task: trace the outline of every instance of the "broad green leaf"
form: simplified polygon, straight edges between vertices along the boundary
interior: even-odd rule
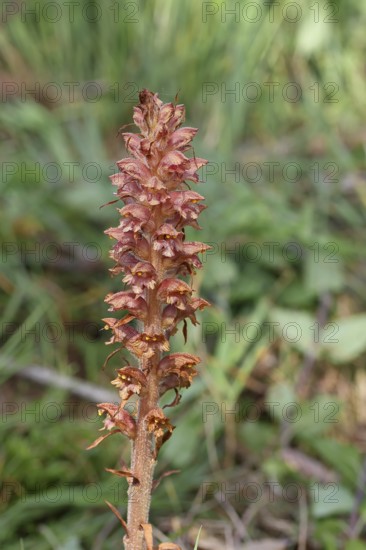
[[[289,310],[278,308],[274,308],[270,313],[270,320],[274,325],[275,332],[280,336],[282,340],[304,353],[314,348],[314,318],[307,312],[296,310]]]
[[[333,396],[324,394],[320,394],[310,401],[301,404],[299,410],[299,417],[296,423],[293,423],[292,429],[299,439],[306,441],[327,432],[339,423],[339,415],[342,404],[342,402]]]
[[[281,383],[271,387],[270,389],[265,403],[269,411],[270,416],[280,421],[286,420],[293,413],[293,404],[296,404],[296,411],[298,407],[298,400],[292,386],[288,383]]]
[[[342,443],[333,439],[322,437],[324,438],[309,438],[306,443],[317,453],[324,462],[336,470],[343,478],[344,482],[354,488],[356,484],[361,465],[360,453],[357,448],[349,444]]]
[[[313,495],[312,510],[312,514],[314,518],[322,518],[351,512],[354,505],[354,495],[344,487],[336,483],[329,483],[324,485],[318,485],[317,489]]]
[[[347,318],[337,319],[333,322],[334,328],[332,332],[331,341],[327,338],[323,338],[323,347],[330,359],[336,363],[344,363],[355,359],[366,350],[366,314],[358,314]]]

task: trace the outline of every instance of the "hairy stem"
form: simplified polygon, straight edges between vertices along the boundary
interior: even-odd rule
[[[148,523],[153,477],[154,470],[156,462],[153,454],[152,441],[152,436],[146,426],[144,419],[150,410],[157,406],[158,392],[157,378],[155,373],[150,373],[149,380],[149,394],[146,399],[140,400],[137,423],[137,435],[133,444],[131,469],[134,475],[140,481],[139,485],[134,485],[131,480],[128,492],[128,525],[129,537],[125,543],[126,550],[144,550],[146,546],[144,542],[144,534],[140,526],[144,524]]]
[[[158,406],[159,394],[159,382],[157,374],[157,366],[161,357],[161,353],[156,353],[151,360],[142,360],[142,369],[149,368],[148,381],[148,393],[144,398],[140,398],[137,419],[137,431],[136,438],[132,445],[131,470],[133,474],[139,481],[139,485],[134,485],[132,479],[129,483],[128,498],[128,514],[127,523],[129,536],[125,542],[125,550],[145,550],[146,546],[143,531],[140,524],[148,524],[154,470],[156,463],[153,446],[153,438],[146,425],[145,418],[150,411]],[[144,327],[145,331],[151,329],[153,333],[161,331],[160,307],[156,295],[156,289],[147,292],[147,299],[149,315]],[[150,248],[150,260],[160,275],[159,256]]]

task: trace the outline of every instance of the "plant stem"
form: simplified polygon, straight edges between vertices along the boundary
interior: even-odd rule
[[[139,525],[148,523],[154,469],[156,461],[153,455],[152,441],[152,435],[148,430],[144,419],[150,410],[157,407],[158,391],[156,374],[151,372],[149,378],[149,394],[147,398],[140,401],[137,424],[137,435],[133,444],[132,455],[131,469],[134,475],[140,481],[139,485],[135,485],[130,481],[128,493],[128,525],[129,537],[125,543],[126,550],[145,550],[144,533]]]
[[[161,353],[156,353],[151,360],[142,360],[142,369],[149,368],[148,381],[148,393],[144,398],[140,398],[137,419],[137,431],[136,438],[132,445],[131,468],[132,473],[139,481],[139,485],[133,485],[133,480],[129,480],[128,499],[128,513],[127,524],[130,537],[124,541],[126,550],[145,550],[146,547],[144,533],[140,526],[149,523],[149,514],[154,470],[156,463],[152,441],[153,437],[146,425],[145,418],[150,411],[158,407],[159,391],[159,382],[157,374],[157,367],[161,358]],[[160,308],[155,289],[147,291],[147,299],[149,315],[143,330],[161,331]],[[150,248],[150,260],[161,276],[158,255]]]

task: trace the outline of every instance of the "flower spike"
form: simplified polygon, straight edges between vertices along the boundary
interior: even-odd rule
[[[113,275],[121,278],[121,290],[107,295],[105,301],[114,317],[104,318],[105,329],[111,331],[110,344],[119,343],[119,348],[108,356],[106,363],[123,347],[131,356],[126,365],[119,368],[112,384],[118,389],[121,404],[103,403],[98,405],[100,414],[104,415],[104,429],[109,433],[98,438],[89,448],[93,448],[111,435],[122,435],[130,440],[132,448],[131,468],[106,469],[117,476],[127,478],[129,485],[129,498],[127,526],[114,505],[107,503],[127,531],[124,540],[126,550],[153,549],[152,530],[148,520],[151,494],[154,487],[153,475],[157,457],[162,446],[172,436],[174,428],[162,409],[179,405],[181,388],[188,388],[197,374],[198,357],[187,353],[169,353],[169,338],[178,330],[177,326],[182,320],[184,338],[187,339],[187,318],[197,325],[196,312],[211,304],[196,295],[192,282],[195,270],[203,267],[198,255],[210,249],[205,243],[186,240],[185,228],[189,226],[199,230],[198,217],[205,208],[203,196],[192,190],[188,182],[199,183],[198,170],[208,162],[195,156],[191,143],[197,132],[196,128],[182,126],[185,115],[184,105],[162,102],[157,94],[144,89],[139,93],[139,103],[134,109],[133,120],[139,131],[135,133],[122,131],[128,124],[120,129],[129,157],[117,161],[119,172],[109,177],[116,188],[117,201],[123,202],[118,209],[120,217],[119,224],[104,231],[114,242],[110,255],[116,264],[110,270]],[[162,406],[159,401],[170,390],[174,391],[175,399]],[[163,542],[160,547],[180,550],[177,545]],[[125,405],[135,405],[138,400],[138,412],[132,413]]]

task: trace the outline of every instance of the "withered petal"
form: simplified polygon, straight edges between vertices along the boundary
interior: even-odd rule
[[[184,127],[176,130],[171,136],[169,140],[167,146],[176,149],[178,149],[185,146],[190,143],[196,134],[198,130],[197,128],[188,127]]]
[[[165,278],[159,286],[157,292],[159,299],[166,299],[170,295],[175,293],[182,294],[186,294],[190,295],[192,293],[192,289],[188,284],[181,280],[176,278]]]
[[[185,255],[190,256],[198,253],[202,253],[212,249],[212,247],[208,245],[201,242],[193,242],[185,241],[182,245],[183,251]]]
[[[142,162],[137,159],[127,158],[121,160],[116,163],[121,172],[133,177],[140,181],[146,179],[150,178],[151,176],[150,172],[147,166]]]
[[[196,365],[200,363],[201,359],[197,356],[187,353],[174,353],[164,357],[159,363],[158,370],[161,373],[168,371],[172,369],[178,368],[189,365]]]

